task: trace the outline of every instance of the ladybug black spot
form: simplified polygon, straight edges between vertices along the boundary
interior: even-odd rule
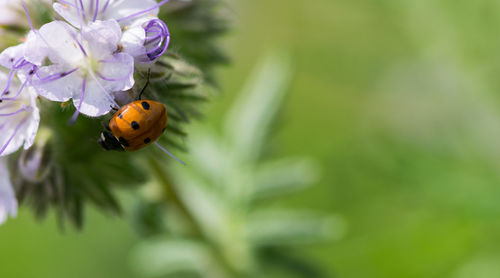
[[[134,120],[131,124],[131,125],[134,130],[138,130],[140,128],[139,124],[135,121]]]
[[[127,140],[122,137],[119,138],[119,143],[124,146],[127,147],[129,146],[129,144]]]
[[[151,139],[150,138],[146,138],[144,141],[145,144],[147,144],[151,142]]]
[[[148,102],[144,101],[140,104],[142,105],[143,109],[148,110],[150,109],[150,104]]]

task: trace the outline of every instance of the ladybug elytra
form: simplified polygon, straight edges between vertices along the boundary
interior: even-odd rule
[[[162,134],[166,127],[167,123],[167,112],[165,106],[159,102],[151,100],[137,100],[121,107],[113,116],[109,122],[109,131],[102,131],[99,143],[107,150],[135,151],[147,146],[158,139]]]

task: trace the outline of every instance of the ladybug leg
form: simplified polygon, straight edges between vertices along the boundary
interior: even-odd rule
[[[110,107],[112,111],[116,112],[120,109],[111,105]]]
[[[149,86],[150,82],[150,79],[151,69],[148,69],[147,81],[145,85],[141,91],[138,97],[138,100],[141,100],[142,96],[145,91],[145,89]]]

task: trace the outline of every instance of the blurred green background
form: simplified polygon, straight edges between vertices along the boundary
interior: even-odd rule
[[[292,53],[294,77],[271,143],[274,156],[306,155],[315,158],[322,167],[322,179],[307,192],[283,200],[285,206],[299,206],[339,214],[345,218],[348,228],[344,238],[324,244],[305,246],[298,251],[311,261],[323,266],[329,277],[357,278],[374,277],[500,277],[500,146],[497,142],[500,135],[500,66],[499,51],[500,2],[492,0],[321,0],[311,1],[288,0],[240,0],[227,3],[235,24],[234,30],[222,40],[232,59],[232,64],[218,71],[222,92],[220,98],[207,106],[206,125],[219,126],[225,113],[258,59],[271,49],[284,49]],[[129,268],[129,252],[140,238],[134,234],[129,219],[109,217],[91,209],[87,211],[87,223],[82,233],[69,229],[61,233],[52,217],[42,222],[35,222],[30,212],[22,209],[19,217],[0,228],[0,277],[48,277],[52,278],[103,277],[140,277]],[[124,203],[130,207],[134,202],[130,193],[124,193]]]

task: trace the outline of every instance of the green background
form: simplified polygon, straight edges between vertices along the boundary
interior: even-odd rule
[[[241,0],[228,3],[228,11],[234,22],[234,30],[221,40],[232,59],[232,64],[217,71],[222,91],[220,97],[207,107],[206,125],[217,126],[258,59],[273,49],[291,52],[294,77],[271,144],[275,156],[312,156],[322,167],[322,179],[308,191],[286,199],[285,205],[306,207],[343,216],[348,226],[346,236],[340,240],[301,248],[299,253],[324,267],[330,277],[356,278],[377,277],[500,277],[500,147],[499,58],[500,2],[492,0],[320,0],[311,1],[289,0]],[[68,228],[61,233],[52,216],[38,223],[27,209],[21,209],[20,216],[0,228],[0,277],[48,277],[52,278],[103,277],[138,277],[129,266],[129,252],[138,240],[126,215],[122,219],[104,215],[92,209],[87,210],[87,224],[81,233]],[[133,192],[123,193],[126,207],[134,206]]]

